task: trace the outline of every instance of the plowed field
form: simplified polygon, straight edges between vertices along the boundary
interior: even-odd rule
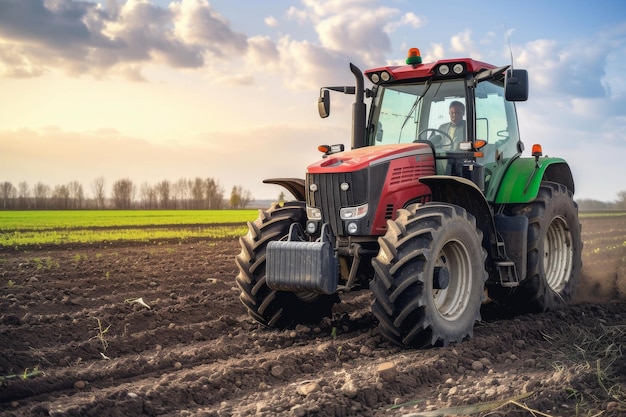
[[[278,331],[260,327],[245,314],[234,280],[237,273],[234,258],[240,251],[237,240],[198,241],[183,243],[118,244],[97,246],[63,246],[20,250],[0,249],[0,416],[396,416],[411,415],[550,416],[626,416],[626,216],[581,218],[583,234],[583,280],[576,302],[561,311],[514,317],[499,316],[487,303],[471,340],[447,347],[424,350],[404,350],[392,345],[379,335],[369,307],[371,300],[369,292],[348,293],[335,308],[333,318],[316,325]],[[465,404],[468,408],[426,413]]]

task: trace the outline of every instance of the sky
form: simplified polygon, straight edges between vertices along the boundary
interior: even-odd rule
[[[530,96],[527,102],[517,103],[520,131],[528,157],[533,143],[541,143],[545,155],[563,157],[570,164],[576,185],[575,198],[614,201],[626,182],[626,2],[615,0],[492,2],[397,0],[130,0],[79,1],[75,0],[0,0],[0,182],[58,185],[79,180],[89,197],[94,179],[104,176],[109,192],[113,182],[128,177],[136,185],[196,177],[217,179],[228,197],[233,186],[241,186],[258,199],[276,199],[282,188],[261,183],[264,178],[285,177],[304,178],[305,167],[321,158],[317,145],[343,143],[349,147],[352,96],[333,95],[331,117],[322,120],[317,113],[317,98],[321,86],[354,84],[349,62],[363,69],[404,62],[408,48],[419,47],[425,61],[466,56],[498,65],[510,64],[529,70]]]

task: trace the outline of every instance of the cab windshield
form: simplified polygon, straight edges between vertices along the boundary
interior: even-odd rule
[[[504,91],[502,83],[491,81],[484,81],[475,86],[473,103],[468,103],[465,80],[454,80],[387,86],[378,88],[372,106],[370,117],[372,127],[369,138],[369,145],[380,145],[406,143],[426,140],[430,142],[438,155],[460,150],[459,143],[479,139],[487,143],[482,149],[484,156],[478,159],[481,163],[503,162],[517,154],[519,138],[514,103],[504,100]],[[468,132],[466,121],[468,107],[474,109],[476,117],[474,125],[475,132]]]
[[[437,152],[458,150],[459,143],[467,140],[467,134],[465,126],[466,91],[463,79],[455,81],[400,85],[382,88],[375,99],[374,106],[373,121],[376,131],[373,145],[409,143],[419,140],[428,140],[432,142]]]

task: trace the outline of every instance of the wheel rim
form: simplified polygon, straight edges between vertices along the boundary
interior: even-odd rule
[[[446,243],[440,252],[435,267],[443,267],[448,269],[449,273],[449,285],[444,289],[432,288],[433,299],[436,309],[442,318],[451,321],[458,319],[465,311],[469,303],[471,297],[472,281],[471,277],[472,271],[472,260],[466,247],[461,242],[454,240]]]
[[[561,217],[557,217],[552,220],[546,234],[544,244],[543,264],[547,283],[552,290],[558,293],[561,292],[567,283],[571,275],[573,264],[573,248],[571,234],[567,226],[565,219]]]

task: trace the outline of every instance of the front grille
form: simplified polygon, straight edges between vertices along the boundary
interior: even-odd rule
[[[317,174],[307,174],[307,197],[308,204],[321,209],[324,221],[330,224],[333,232],[336,236],[343,235],[343,229],[339,214],[340,207],[351,207],[360,205],[367,202],[367,172],[364,170],[355,172],[339,173]],[[351,187],[346,191],[341,191],[340,184],[344,182],[348,183]],[[310,191],[309,186],[312,182],[317,185],[317,192]]]

